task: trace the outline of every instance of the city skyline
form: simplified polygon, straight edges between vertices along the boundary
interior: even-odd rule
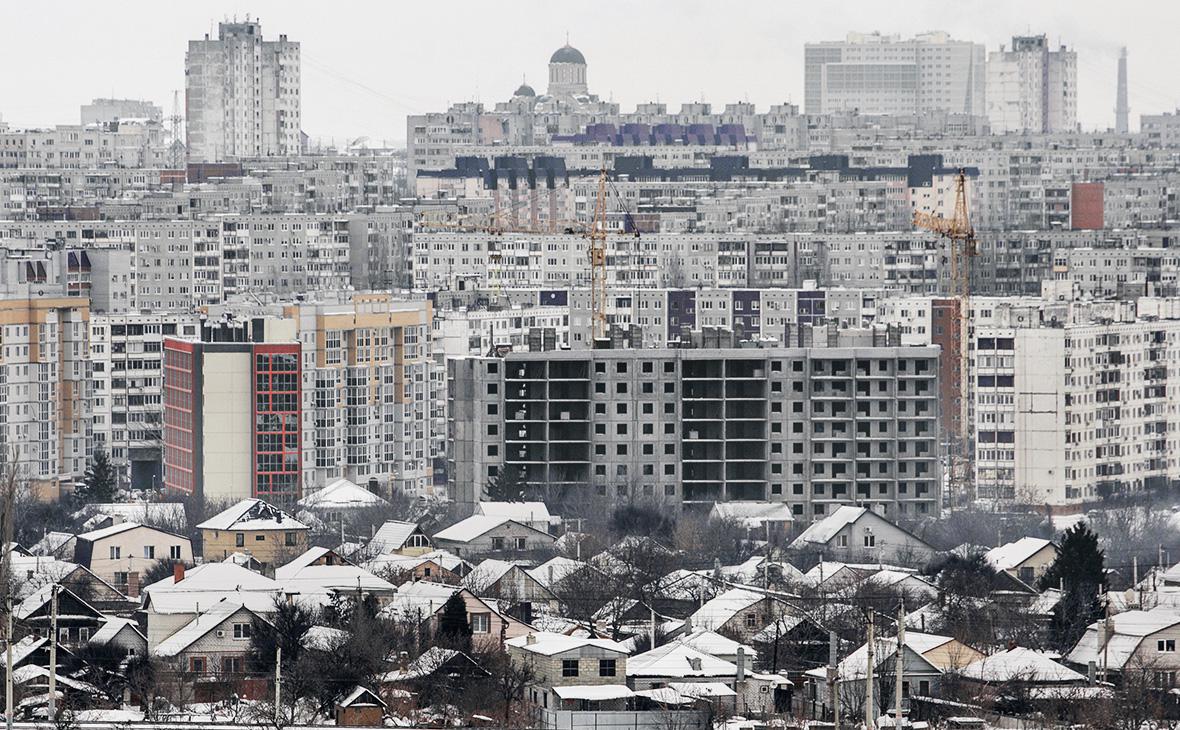
[[[1180,8],[1152,7],[1160,22],[1147,29],[1134,25],[1135,11],[1108,18],[1098,3],[1078,3],[1063,17],[1050,4],[1006,12],[1009,3],[949,7],[928,3],[901,19],[868,3],[842,3],[838,14],[819,8],[753,3],[746,6],[768,22],[727,28],[714,9],[698,3],[656,3],[630,9],[611,3],[600,14],[584,18],[565,4],[521,3],[492,12],[472,3],[462,14],[471,21],[445,29],[452,42],[443,42],[438,33],[409,33],[437,22],[424,7],[372,8],[354,3],[328,18],[310,17],[297,4],[221,2],[176,9],[167,27],[146,34],[127,19],[137,16],[137,3],[122,4],[123,13],[101,13],[85,5],[65,3],[68,13],[33,15],[12,5],[0,11],[6,22],[31,28],[8,46],[14,54],[35,52],[33,43],[55,36],[60,49],[45,72],[54,76],[54,94],[43,92],[44,74],[7,74],[0,82],[0,119],[19,129],[73,122],[78,104],[103,96],[150,99],[171,114],[174,92],[184,90],[184,54],[188,41],[216,34],[218,21],[257,17],[267,38],[285,35],[303,45],[304,129],[312,139],[341,144],[366,135],[372,144],[404,142],[404,117],[474,98],[488,105],[508,98],[522,79],[543,88],[547,56],[567,39],[587,56],[590,91],[627,109],[654,99],[673,105],[702,99],[717,105],[747,99],[762,109],[788,100],[803,107],[803,43],[839,39],[852,31],[912,35],[930,30],[944,30],[954,38],[983,43],[990,53],[1019,33],[1047,34],[1053,47],[1064,43],[1078,52],[1078,119],[1084,130],[1113,128],[1118,52],[1124,44],[1129,50],[1129,89],[1132,129],[1137,128],[1139,114],[1171,111],[1180,101],[1180,92],[1170,91],[1167,70],[1180,61],[1163,28],[1180,19]],[[733,51],[724,55],[699,52],[702,45],[722,46]],[[125,78],[129,66],[136,68],[134,78],[112,86],[110,78]],[[635,69],[659,69],[658,73],[634,73]]]

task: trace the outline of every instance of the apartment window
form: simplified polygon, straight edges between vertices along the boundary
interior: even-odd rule
[[[599,676],[604,677],[612,677],[616,676],[616,659],[599,659]]]
[[[490,613],[479,613],[477,614],[471,614],[470,621],[473,634],[485,634],[490,633]]]
[[[235,546],[240,547],[244,547],[245,543],[245,538],[244,533],[236,533],[235,538]]]
[[[143,551],[144,555],[142,556],[146,559],[155,559],[155,546],[144,546]]]
[[[233,623],[233,639],[247,639],[251,637],[251,625],[248,623]]]
[[[569,659],[565,660],[562,660],[562,677],[575,677],[579,676],[579,663],[577,659]]]
[[[121,557],[121,546],[109,546],[109,558],[113,560],[120,559]]]

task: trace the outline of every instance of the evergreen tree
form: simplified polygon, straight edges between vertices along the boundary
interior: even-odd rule
[[[501,466],[496,476],[488,479],[486,490],[487,500],[495,502],[518,502],[525,501],[525,492],[528,486],[520,469],[516,465],[506,464]]]
[[[1054,615],[1053,631],[1057,646],[1063,651],[1071,650],[1084,633],[1088,625],[1101,617],[1102,610],[1099,598],[1105,584],[1105,555],[1098,545],[1098,536],[1084,522],[1079,522],[1064,533],[1057,558],[1040,580],[1040,589],[1062,588],[1063,593]]]
[[[82,483],[75,491],[76,498],[85,503],[108,503],[114,501],[116,490],[116,479],[115,472],[105,451],[96,448],[93,455],[91,463],[87,470]]]
[[[472,629],[468,620],[466,605],[461,593],[457,591],[445,603],[440,614],[436,634],[436,640],[439,645],[470,652],[471,648]]]

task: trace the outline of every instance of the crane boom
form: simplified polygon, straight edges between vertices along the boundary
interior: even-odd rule
[[[950,354],[958,365],[958,386],[955,392],[958,429],[948,429],[951,435],[950,454],[950,480],[952,503],[958,500],[960,507],[973,500],[972,488],[974,481],[973,456],[970,435],[970,364],[971,321],[970,296],[971,259],[977,254],[974,230],[969,221],[966,185],[966,170],[959,169],[955,181],[955,207],[951,218],[918,211],[914,213],[913,222],[916,227],[933,232],[948,240],[951,266],[951,288],[957,299],[957,317],[958,335],[953,342]]]

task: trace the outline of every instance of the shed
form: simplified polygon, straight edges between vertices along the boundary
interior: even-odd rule
[[[343,695],[336,701],[334,711],[336,726],[355,727],[382,727],[386,708],[386,704],[377,694],[366,688],[358,685],[349,692]]]

